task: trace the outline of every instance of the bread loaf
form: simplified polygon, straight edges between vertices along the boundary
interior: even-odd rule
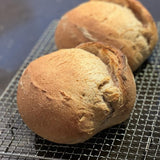
[[[134,72],[146,59],[151,53],[156,43],[158,38],[157,29],[153,19],[149,12],[145,8],[139,1],[135,0],[93,0],[88,2],[87,2],[80,5],[65,14],[61,19],[57,27],[55,34],[55,40],[56,44],[59,49],[64,48],[71,48],[76,46],[82,43],[91,41],[96,42],[98,41],[108,43],[108,45],[116,47],[119,49],[127,56],[129,65]]]
[[[136,89],[133,75],[128,65],[126,57],[121,52],[117,50],[99,43],[86,43],[88,44],[83,44],[73,49],[63,49],[39,58],[30,63],[23,73],[20,79],[17,92],[17,101],[19,112],[22,118],[29,128],[42,137],[46,139],[57,143],[70,144],[84,142],[100,131],[104,129],[120,123],[127,119],[133,107],[135,101]]]

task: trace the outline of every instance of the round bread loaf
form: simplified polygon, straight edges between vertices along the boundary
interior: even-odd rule
[[[149,12],[147,11],[141,3],[136,0],[95,0],[88,2],[84,3],[73,9],[64,15],[61,19],[57,27],[55,34],[55,40],[56,44],[59,49],[64,48],[72,48],[82,43],[90,41],[95,42],[99,41],[107,43],[119,49],[127,56],[130,67],[134,71],[142,64],[151,53],[156,43],[158,38],[157,29],[153,19]]]
[[[84,142],[100,131],[104,129],[120,123],[128,118],[135,102],[136,89],[133,75],[125,57],[120,51],[103,45],[99,43],[86,43],[88,44],[83,44],[74,49],[63,49],[41,57],[31,62],[22,75],[19,82],[17,94],[17,102],[20,115],[29,128],[42,137],[46,139],[57,143],[70,144]]]

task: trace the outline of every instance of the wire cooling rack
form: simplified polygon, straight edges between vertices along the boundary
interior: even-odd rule
[[[44,33],[34,48],[24,62],[0,98],[0,159],[5,160],[15,160],[48,159],[46,160],[55,159],[84,160],[105,160],[103,159],[112,160],[160,160],[160,41],[158,44],[152,55],[135,74],[135,76],[137,87],[137,98],[135,106],[131,114],[130,119],[121,124],[105,130],[99,133],[88,141],[84,143],[73,145],[67,145],[52,143],[36,135],[30,130],[27,127],[23,122],[17,110],[16,97],[16,90],[18,81],[24,69],[31,61],[40,56],[56,50],[54,43],[54,33],[57,21],[53,21]],[[160,28],[160,23],[158,23],[158,28]]]

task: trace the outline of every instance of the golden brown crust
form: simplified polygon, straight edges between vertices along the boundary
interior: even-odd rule
[[[156,25],[152,16],[146,8],[137,0],[89,0],[92,1],[102,1],[114,3],[119,4],[128,8],[131,9],[133,13],[134,13],[138,20],[139,19],[143,24],[145,29],[144,33],[143,33],[147,40],[149,45],[150,45],[150,51],[151,49],[152,51],[155,46],[158,40],[158,34]]]
[[[150,54],[155,45],[157,41],[158,37],[156,26],[151,16],[147,10],[142,6],[142,4],[137,1],[133,0],[129,0],[119,1],[121,0],[112,1],[112,3],[100,2],[96,1],[96,2],[93,1],[82,4],[65,14],[60,21],[57,27],[55,34],[55,41],[58,48],[72,48],[78,45],[78,44],[91,41],[94,42],[98,41],[107,43],[110,45],[117,47],[127,56],[129,65],[130,65],[133,71],[137,69]],[[111,8],[106,6],[115,3],[120,13],[122,8],[118,6],[127,6],[122,10],[124,10],[124,14],[122,13],[124,17],[124,20],[116,22],[113,17],[114,22],[107,19],[111,14],[105,12],[105,7],[106,9]],[[134,25],[130,28],[128,24],[133,24],[127,21],[131,19],[129,18],[133,19]],[[119,21],[119,16],[115,19]],[[126,9],[128,6],[129,10]],[[123,32],[120,31],[122,28]],[[117,27],[115,27],[117,22]],[[129,31],[133,29],[133,31]],[[114,16],[114,10],[113,13]]]
[[[71,144],[83,142],[91,137],[100,131],[113,125],[118,124],[128,118],[134,104],[136,91],[135,90],[135,85],[132,73],[127,63],[125,56],[123,56],[121,52],[117,50],[99,43],[88,43],[82,45],[75,49],[70,49],[60,50],[40,58],[30,63],[24,72],[19,82],[17,94],[17,100],[18,108],[22,118],[29,128],[42,137],[54,142],[60,143]],[[98,53],[96,57],[93,53],[94,51]],[[93,51],[84,51],[88,48]]]
[[[98,43],[91,42],[87,42],[89,43],[84,43],[77,46],[77,47],[85,50],[99,57],[106,64],[110,74],[112,75],[112,78],[116,85],[120,88],[122,95],[114,101],[112,98],[111,102],[108,98],[106,98],[109,103],[110,101],[110,106],[113,107],[113,111],[112,115],[108,118],[107,119],[102,126],[103,129],[120,123],[126,120],[129,116],[134,104],[136,96],[136,87],[133,75],[131,70],[128,64],[126,56],[119,50],[113,47],[108,46],[106,45],[108,44],[96,42]],[[108,92],[106,92],[106,96],[108,96]]]

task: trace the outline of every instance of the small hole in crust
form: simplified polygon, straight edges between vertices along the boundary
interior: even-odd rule
[[[84,93],[82,93],[82,96],[85,97],[87,95]]]
[[[146,36],[147,41],[148,45],[151,43],[151,39],[148,35],[148,37]]]

